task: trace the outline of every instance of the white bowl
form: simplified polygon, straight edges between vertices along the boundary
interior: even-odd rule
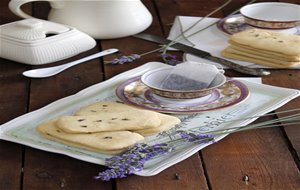
[[[256,27],[270,29],[282,29],[291,28],[295,27],[300,24],[300,6],[295,4],[287,3],[265,2],[267,3],[258,3],[247,5],[241,8],[240,12],[244,17],[245,22],[250,25]]]
[[[177,99],[190,99],[202,97],[206,96],[212,93],[213,90],[219,87],[225,83],[226,79],[225,75],[220,72],[216,76],[208,88],[203,89],[186,91],[174,90],[164,89],[160,88],[160,86],[162,82],[168,74],[172,71],[172,67],[168,67],[166,68],[161,68],[149,71],[142,75],[141,80],[153,93],[159,96],[168,98]]]

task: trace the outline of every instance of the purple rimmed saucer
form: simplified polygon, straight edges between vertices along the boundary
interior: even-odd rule
[[[240,14],[236,14],[238,15],[232,15],[224,18],[220,20],[217,24],[217,28],[227,34],[231,35],[235,33],[240,32],[245,30],[255,28],[252,26],[248,25],[245,21],[244,17]],[[300,35],[300,26],[298,26],[293,28],[280,30],[281,29],[277,29],[274,31],[280,31],[286,33]]]
[[[178,114],[195,113],[207,111],[211,111],[235,105],[245,100],[249,95],[249,91],[246,85],[239,81],[235,80],[228,80],[225,84],[218,88],[211,94],[205,97],[194,99],[187,100],[181,101],[183,100],[168,99],[154,95],[140,80],[140,76],[125,80],[121,85],[116,88],[116,94],[120,100],[127,104],[137,107],[156,111],[166,113],[176,113]]]

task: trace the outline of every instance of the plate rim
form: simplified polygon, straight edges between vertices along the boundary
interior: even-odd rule
[[[240,89],[241,93],[241,95],[232,103],[215,108],[211,108],[204,110],[181,110],[183,111],[177,110],[179,111],[173,110],[168,110],[158,109],[141,106],[138,104],[130,101],[124,94],[124,88],[131,83],[139,81],[141,76],[136,76],[126,80],[116,88],[115,92],[117,97],[125,103],[129,105],[134,106],[140,108],[148,109],[154,111],[170,114],[186,114],[201,113],[205,112],[218,110],[226,108],[237,105],[241,103],[247,99],[250,95],[250,91],[248,87],[243,82],[233,79],[226,78],[228,79],[225,83],[225,84],[229,82],[232,83]]]

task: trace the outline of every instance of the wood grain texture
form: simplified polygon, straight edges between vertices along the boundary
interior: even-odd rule
[[[24,168],[24,190],[44,189],[47,190],[61,189],[78,190],[86,189],[93,190],[103,189],[106,190],[112,190],[112,183],[93,179],[93,176],[95,176],[105,168],[98,165],[92,164],[75,159],[67,156],[51,153],[29,148],[26,148],[26,158]]]
[[[1,0],[0,3],[0,24],[4,24],[15,21],[22,19],[11,12],[8,8],[9,0]],[[22,6],[22,10],[27,13],[30,14],[32,13],[32,6],[29,4],[25,4],[27,5]]]
[[[271,76],[267,77],[264,78],[264,83],[281,87],[287,88],[291,88],[295,89],[300,90],[300,74],[299,70],[275,70],[277,71],[273,71]],[[297,154],[298,158],[296,158],[300,164],[299,160],[300,152],[300,125],[295,125],[297,126],[288,126],[284,127],[284,131],[285,131],[288,138],[288,141],[291,143],[292,147],[290,147],[290,148],[295,150]],[[300,98],[298,98],[293,100],[276,111],[280,112],[281,111],[295,109],[300,108]],[[279,119],[281,117],[287,116],[287,114],[278,114]],[[272,77],[272,75],[276,76],[277,77]]]
[[[22,146],[18,144],[13,143],[0,140],[0,145],[0,176],[0,189],[7,190],[5,189],[12,190],[19,190],[22,184],[22,159],[23,161],[22,152]]]
[[[207,182],[204,175],[204,171],[201,164],[201,161],[197,153],[189,158],[175,165],[152,177],[129,176],[128,179],[123,179],[117,180],[116,190],[155,190],[159,189],[166,190],[193,190],[197,189],[206,190],[208,189]]]
[[[28,98],[29,80],[24,79],[21,74],[25,69],[26,71],[26,66],[4,59],[0,58],[0,125],[18,116],[25,114],[27,110],[28,104],[27,106]],[[22,145],[17,144],[5,141],[0,141],[0,189],[19,190],[22,185],[22,162],[23,158],[22,149]],[[16,16],[7,8],[9,0],[2,0],[0,3],[0,24],[4,24],[15,21],[21,19]],[[28,12],[32,11],[30,6],[25,6],[24,9]],[[2,47],[0,43],[0,52]],[[0,129],[1,132],[1,126]]]
[[[255,130],[233,134],[193,155],[187,159],[163,171],[157,175],[149,177],[144,177],[132,175],[127,178],[114,180],[107,182],[94,180],[93,176],[106,169],[106,167],[77,160],[67,156],[43,151],[0,140],[0,189],[18,190],[53,189],[69,189],[76,190],[86,189],[121,190],[154,190],[158,189],[175,190],[180,189],[189,190],[202,189],[206,190],[259,189],[291,190],[300,189],[299,161],[300,145],[300,126],[287,127],[283,122],[282,127]],[[67,96],[72,95],[85,88],[151,61],[162,61],[158,52],[146,55],[134,62],[122,65],[103,65],[103,61],[110,61],[118,56],[112,55],[90,61],[69,69],[54,77],[42,79],[27,79],[20,74],[27,69],[44,67],[57,65],[84,57],[104,49],[115,48],[121,49],[119,55],[141,54],[156,49],[160,45],[131,37],[118,39],[98,41],[97,46],[91,50],[65,60],[42,66],[29,66],[0,58],[0,124],[4,123],[26,113],[40,108],[54,101]],[[223,4],[224,0],[188,0],[184,1],[178,0],[142,0],[153,16],[153,23],[145,32],[166,37],[176,16],[203,16]],[[272,70],[272,75],[263,78],[263,83],[288,88],[300,89],[300,70]],[[28,13],[41,18],[46,18],[49,10],[49,4],[45,2],[34,2],[21,7]],[[2,0],[0,4],[0,23],[3,24],[21,19],[11,13],[7,7],[9,0]],[[250,0],[235,0],[223,10],[213,15],[215,17],[223,17],[247,3]],[[283,110],[300,108],[300,99],[298,98],[275,111],[277,113]],[[246,76],[231,70],[226,70],[226,76]],[[279,1],[300,4],[299,0],[283,0]],[[177,51],[176,55],[180,58],[182,53]],[[286,114],[277,114],[277,117],[282,117]]]
[[[287,148],[287,145],[281,130],[277,128],[269,128],[237,133],[230,135],[221,141],[202,150],[205,168],[207,169],[209,185],[211,184],[212,189],[222,189],[226,190],[235,189],[274,189],[278,190],[287,189],[298,189],[300,186],[300,179],[299,172],[291,154]],[[245,176],[248,176],[248,181],[245,180]],[[287,184],[286,181],[290,181]]]
[[[103,74],[101,64],[101,59],[95,59],[88,62],[80,64],[74,67],[72,67],[59,74],[52,77],[39,79],[31,79],[30,108],[31,111],[46,105],[54,101],[67,96],[72,95],[87,87],[100,82],[103,80]],[[52,64],[50,65],[56,65],[69,62],[75,60],[82,58],[95,53],[99,51],[98,46],[93,49],[88,51],[81,54],[65,60]],[[33,68],[40,67],[42,66],[34,66]],[[46,65],[41,67],[48,67]]]
[[[160,17],[165,35],[167,36],[169,31],[176,16],[189,16],[202,17],[206,15],[220,6],[225,2],[221,0],[213,0],[208,3],[204,0],[190,0],[182,1],[170,0],[162,1],[156,0],[155,2],[160,14]],[[218,12],[211,16],[212,17],[220,18],[223,16],[222,12]]]

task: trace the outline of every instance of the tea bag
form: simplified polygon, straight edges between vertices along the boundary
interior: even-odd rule
[[[171,71],[162,82],[160,87],[164,89],[173,90],[180,90],[185,91],[196,90],[200,90],[206,88],[208,88],[211,83],[214,79],[219,71],[217,67],[213,65],[203,63],[185,62],[184,63],[178,64]]]

